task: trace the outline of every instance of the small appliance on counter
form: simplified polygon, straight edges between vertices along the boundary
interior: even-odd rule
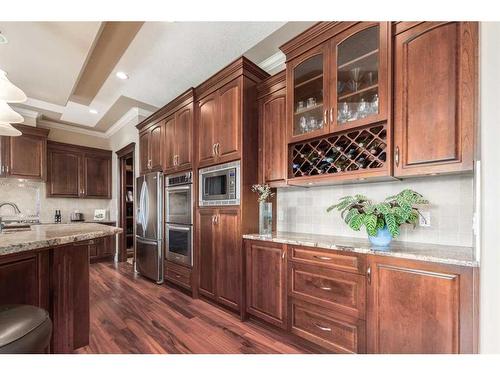
[[[62,219],[62,216],[60,210],[55,210],[54,221],[54,223],[61,223]]]
[[[84,221],[84,217],[83,213],[82,213],[78,211],[75,211],[70,214],[70,221],[73,222],[82,222]]]

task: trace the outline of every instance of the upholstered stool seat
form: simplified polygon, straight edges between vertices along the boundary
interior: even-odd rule
[[[34,306],[26,305],[4,305],[0,307],[0,354],[30,354],[43,353],[48,346],[50,341],[52,330],[52,323],[47,312],[43,309]]]

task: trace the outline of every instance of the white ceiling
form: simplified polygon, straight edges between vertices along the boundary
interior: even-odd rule
[[[60,114],[60,120],[84,126],[91,130],[119,98],[124,96],[155,107],[161,107],[190,87],[197,85],[266,38],[285,24],[284,22],[145,22],[89,106],[82,105],[68,101],[100,28],[100,22],[0,22],[0,30],[9,40],[8,45],[0,45],[0,68],[7,71],[11,80],[30,97],[24,106],[39,113]],[[120,80],[114,75],[118,71],[126,71],[130,77],[127,81]],[[297,27],[297,33],[311,24],[305,23]],[[96,109],[98,114],[89,113],[90,108]]]

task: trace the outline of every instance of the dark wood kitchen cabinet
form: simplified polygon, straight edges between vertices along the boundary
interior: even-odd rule
[[[139,137],[140,173],[143,174],[156,171],[161,171],[168,173],[179,171],[188,170],[192,168],[193,150],[193,127],[194,121],[193,98],[193,89],[191,88],[170,102],[137,125],[136,127],[139,131]]]
[[[428,22],[416,23],[400,22],[395,28],[397,34],[394,37],[394,62],[395,66],[394,87],[394,162],[395,166],[394,175],[399,177],[468,171],[473,170],[475,130],[478,89],[477,84],[478,68],[478,22]]]
[[[320,22],[281,47],[287,58],[287,65],[286,69],[288,142],[292,143],[309,139],[337,131],[363,126],[387,120],[390,101],[390,43],[391,31],[389,22]]]
[[[478,268],[464,267],[426,262],[421,262],[382,256],[369,256],[367,288],[368,293],[367,326],[368,349],[370,353],[383,354],[389,353],[414,354],[439,353],[443,354],[462,353],[477,353],[478,297]]]
[[[257,137],[256,109],[256,94],[255,85],[269,75],[245,58],[241,57],[197,87],[195,90],[197,101],[195,106],[197,122],[197,128],[198,162],[200,167],[227,162],[240,159],[243,153],[242,148],[247,145],[253,144],[252,138]]]
[[[198,266],[199,278],[199,290],[200,294],[207,296],[224,305],[238,311],[241,307],[243,266],[241,250],[240,219],[240,210],[236,208],[206,208],[198,210],[198,224],[199,262]]]
[[[287,292],[286,275],[287,266],[286,261],[286,249],[282,244],[260,241],[253,241],[245,240],[246,286],[246,309],[248,313],[260,318],[267,322],[282,328],[286,328],[287,324],[287,301],[286,296]]]
[[[277,187],[286,185],[287,173],[287,156],[286,123],[286,91],[285,72],[283,71],[275,75],[264,80],[257,86],[258,92],[259,130],[259,182],[268,184],[272,187]]]
[[[116,236],[109,236],[95,239],[88,242],[89,246],[90,263],[94,263],[106,260],[113,260],[116,248]],[[116,223],[111,224],[114,226]]]
[[[17,129],[22,132],[22,136],[10,137],[0,137],[0,177],[10,177],[26,179],[45,180],[47,171],[46,160],[48,129],[39,128],[23,125],[12,125]]]
[[[96,198],[111,199],[111,160],[112,156],[111,151],[49,141],[48,140],[47,155],[48,174],[47,179],[47,197],[54,197],[81,198]]]

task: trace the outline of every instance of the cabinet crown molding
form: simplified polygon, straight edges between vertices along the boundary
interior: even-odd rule
[[[279,90],[286,88],[286,78],[285,69],[268,78],[260,82],[257,86],[257,98],[260,99],[261,97],[269,95]]]

